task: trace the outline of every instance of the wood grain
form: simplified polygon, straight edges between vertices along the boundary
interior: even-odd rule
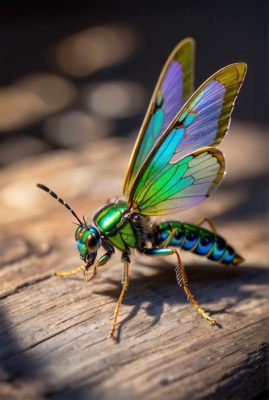
[[[107,199],[121,193],[121,182],[131,149],[131,143],[115,138],[98,141],[76,152],[57,152],[44,154],[13,165],[2,173],[3,188],[1,197],[2,223],[2,242],[0,276],[0,322],[0,399],[7,399],[243,399],[266,398],[266,348],[268,341],[268,263],[265,190],[266,172],[266,131],[250,125],[235,124],[223,147],[227,157],[228,175],[221,188],[204,204],[178,217],[192,222],[203,216],[212,217],[219,230],[247,260],[241,267],[225,267],[187,253],[181,253],[188,273],[190,287],[198,300],[223,327],[211,327],[186,300],[183,290],[176,285],[173,263],[159,259],[154,261],[137,255],[132,257],[130,284],[120,315],[120,320],[115,340],[107,339],[114,310],[121,286],[120,254],[116,254],[108,265],[101,269],[94,281],[85,284],[80,276],[69,279],[60,279],[53,276],[53,271],[70,269],[80,264],[74,241],[74,225],[67,211],[34,186],[37,181],[47,184],[68,201],[80,215],[84,212],[88,220]]]

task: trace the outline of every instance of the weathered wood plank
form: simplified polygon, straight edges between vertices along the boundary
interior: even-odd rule
[[[246,126],[238,125],[225,143],[228,165],[228,177],[222,187],[209,201],[180,217],[192,221],[202,216],[214,217],[219,229],[247,260],[240,268],[223,267],[186,253],[181,254],[187,267],[190,285],[200,303],[220,322],[223,328],[212,327],[197,314],[175,282],[173,265],[165,260],[152,260],[139,256],[132,258],[130,286],[120,314],[120,322],[115,341],[106,339],[119,291],[121,274],[119,253],[112,259],[108,266],[101,269],[94,281],[85,284],[81,277],[70,279],[58,279],[51,274],[57,269],[69,269],[80,264],[73,238],[74,228],[66,211],[33,186],[38,180],[51,186],[78,210],[86,210],[86,216],[90,216],[108,198],[120,192],[121,179],[130,151],[130,144],[119,139],[107,139],[106,143],[100,141],[77,153],[66,152],[47,154],[10,167],[3,174],[2,211],[2,244],[0,274],[0,319],[0,398],[22,399],[127,399],[204,399],[251,399],[266,394],[266,358],[265,349],[268,342],[268,268],[265,215],[264,183],[266,159],[263,155],[265,132]],[[238,151],[233,147],[236,140],[237,147],[247,156],[238,158]],[[252,157],[256,162],[250,166],[249,161]]]

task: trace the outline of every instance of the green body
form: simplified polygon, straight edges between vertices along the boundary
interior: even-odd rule
[[[228,243],[220,236],[201,227],[178,221],[166,221],[157,225],[153,225],[151,229],[151,237],[147,235],[146,240],[151,242],[153,247],[150,251],[150,255],[160,255],[165,253],[169,249],[162,249],[162,244],[169,236],[174,229],[176,233],[168,244],[171,247],[180,247],[185,250],[193,252],[199,255],[205,256],[213,261],[218,261],[227,264],[237,264],[243,260]],[[126,201],[119,201],[121,202],[107,204],[98,211],[94,217],[94,222],[99,231],[102,233],[113,246],[124,252],[131,248],[135,248],[140,251],[144,252],[144,248],[140,246],[139,237],[143,234],[142,229],[139,229],[133,218],[128,217],[129,213]]]
[[[111,243],[113,245],[122,251],[126,251],[128,247],[132,248],[136,247],[137,241],[136,234],[132,222],[124,220],[124,214],[128,211],[126,202],[122,201],[115,204],[111,203],[103,207],[95,214],[94,219],[95,224],[98,228],[108,239]]]

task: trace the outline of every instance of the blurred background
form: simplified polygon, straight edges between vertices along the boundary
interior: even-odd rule
[[[2,2],[0,21],[0,160],[2,167],[37,154],[60,149],[77,149],[106,136],[125,136],[134,141],[155,84],[164,62],[177,42],[187,36],[193,36],[197,43],[196,74],[195,88],[210,75],[223,66],[238,61],[245,61],[248,65],[248,74],[234,113],[234,120],[241,120],[263,126],[267,123],[268,93],[267,55],[268,13],[267,1],[227,1],[223,3],[208,1],[156,1],[152,2],[56,2],[47,2],[34,6],[23,3]]]
[[[258,386],[259,374],[264,374],[263,328],[267,310],[268,289],[264,271],[268,266],[267,190],[268,170],[268,0],[200,1],[96,1],[36,2],[34,6],[27,2],[1,1],[0,12],[0,164],[2,168],[0,205],[3,242],[0,264],[0,398],[36,400],[90,399],[131,398],[143,398],[143,390],[154,398],[176,398],[192,391],[185,399],[201,397],[213,388],[213,379],[221,392],[210,399],[230,398],[222,394],[228,390],[232,398],[255,398],[242,394],[241,386],[251,387],[259,399],[268,398],[257,395],[265,389],[265,382]],[[173,218],[194,222],[202,217],[212,218],[222,234],[246,259],[242,269],[235,271],[209,265],[207,259],[184,253],[193,292],[210,313],[224,321],[224,330],[216,330],[207,337],[207,326],[186,303],[185,294],[176,287],[173,268],[170,273],[161,260],[155,262],[154,268],[149,267],[150,261],[137,257],[133,264],[131,284],[120,319],[123,326],[123,347],[113,346],[106,338],[120,285],[119,253],[115,256],[92,285],[81,285],[80,277],[59,282],[51,274],[56,270],[68,270],[78,266],[79,260],[74,240],[74,227],[71,216],[36,187],[35,182],[42,182],[57,192],[90,222],[93,214],[109,197],[120,195],[123,175],[137,134],[159,74],[173,47],[186,36],[192,36],[197,42],[195,88],[224,65],[244,60],[248,65],[248,72],[233,114],[231,133],[221,145],[227,160],[228,172],[225,182],[209,200]],[[158,365],[156,349],[169,349]],[[161,395],[171,388],[176,388],[171,396]]]

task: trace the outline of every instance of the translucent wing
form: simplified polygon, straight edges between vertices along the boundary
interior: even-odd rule
[[[172,121],[180,109],[193,92],[193,77],[194,49],[195,45],[193,39],[187,38],[180,42],[173,51],[167,61],[162,71],[151,100],[134,148],[125,177],[123,188],[123,192],[127,196],[136,176],[149,153],[158,139]]]
[[[164,215],[185,210],[198,204],[210,195],[222,179],[225,171],[225,162],[222,153],[218,150],[212,147],[208,147],[193,153],[185,157],[176,164],[167,164],[154,178],[145,182],[135,193],[135,211],[145,215]]]
[[[232,110],[239,91],[241,87],[246,73],[247,67],[246,63],[236,63],[225,67],[220,70],[207,80],[195,93],[180,112],[172,125],[170,129],[172,129],[178,125],[184,127],[184,135],[176,150],[171,162],[175,162],[191,152],[205,146],[217,146],[223,139],[229,127]]]
[[[234,103],[246,73],[246,64],[238,63],[223,68],[206,81],[194,94],[181,110],[167,129],[157,142],[144,163],[136,178],[128,199],[130,208],[145,215],[161,215],[186,209],[191,207],[203,201],[216,187],[223,177],[225,169],[224,159],[220,151],[208,146],[215,146],[222,140],[229,126],[230,118]]]

